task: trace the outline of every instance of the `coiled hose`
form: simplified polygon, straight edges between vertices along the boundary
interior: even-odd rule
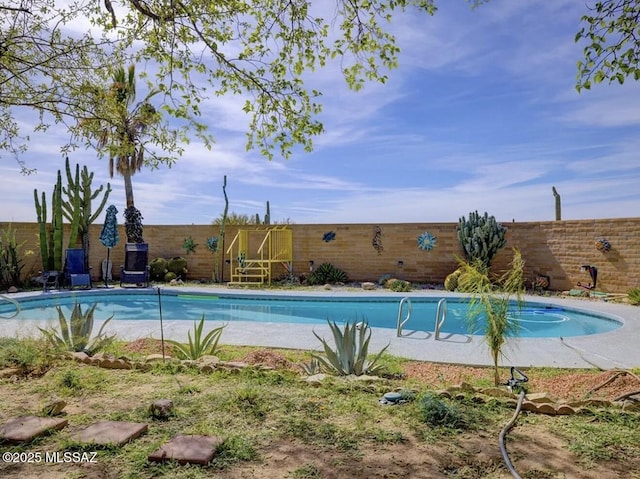
[[[519,395],[515,413],[511,419],[504,427],[501,431],[499,437],[499,441],[501,453],[504,461],[509,471],[515,479],[521,479],[521,476],[517,472],[514,467],[508,455],[506,448],[506,435],[515,424],[520,413],[525,395],[525,391],[521,391]]]

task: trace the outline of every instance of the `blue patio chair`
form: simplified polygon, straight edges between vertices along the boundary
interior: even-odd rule
[[[88,288],[92,288],[90,269],[86,267],[85,254],[85,250],[82,248],[71,248],[66,250],[65,255],[65,262],[63,274],[63,285],[71,289],[78,286],[82,286]]]
[[[125,243],[125,264],[120,267],[120,286],[122,287],[125,283],[148,287],[149,283],[150,267],[148,263],[148,243]]]

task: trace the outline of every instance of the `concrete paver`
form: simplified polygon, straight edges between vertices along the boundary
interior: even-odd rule
[[[10,420],[0,427],[0,437],[9,442],[16,443],[27,443],[38,437],[55,430],[59,430],[65,427],[68,423],[67,419],[60,418],[29,416],[21,416]]]

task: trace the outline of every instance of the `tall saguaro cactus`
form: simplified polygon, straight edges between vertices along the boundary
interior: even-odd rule
[[[488,268],[492,260],[497,253],[506,243],[506,228],[496,221],[494,216],[490,216],[485,212],[483,216],[479,215],[477,211],[470,213],[468,220],[463,217],[460,218],[457,228],[457,233],[459,241],[464,251],[465,256],[468,262],[472,263],[479,260]]]
[[[553,194],[555,198],[555,217],[556,221],[560,221],[561,219],[561,198],[555,187],[553,185],[552,190]]]
[[[43,270],[49,271],[53,270],[58,271],[62,271],[63,212],[62,214],[62,179],[60,170],[58,170],[57,182],[54,186],[52,197],[51,212],[52,216],[48,231],[46,226],[47,220],[47,209],[45,195],[43,191],[42,196],[42,203],[38,199],[38,192],[36,188],[34,191],[34,198],[37,216],[37,220],[40,228],[39,233]]]

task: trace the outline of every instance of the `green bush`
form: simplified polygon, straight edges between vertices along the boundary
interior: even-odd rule
[[[384,287],[392,291],[397,292],[406,292],[411,291],[412,287],[410,282],[403,280],[392,278],[386,282]]]
[[[418,407],[421,420],[431,426],[448,428],[453,429],[468,429],[469,423],[462,410],[456,405],[445,401],[433,393],[426,393],[421,399]]]
[[[4,337],[0,339],[0,368],[5,367],[18,367],[24,370],[37,370],[43,368],[47,363],[46,348],[42,341],[29,338],[23,339]]]
[[[171,272],[167,272],[164,276],[163,278],[164,282],[169,282],[176,279],[177,277],[175,273]]]
[[[168,262],[167,268],[169,272],[174,273],[176,277],[185,280],[188,271],[187,266],[187,262],[185,258],[179,257],[172,257]]]
[[[150,279],[153,281],[164,281],[165,274],[168,272],[168,263],[166,259],[158,257],[154,259],[149,263],[150,269]]]
[[[628,300],[630,304],[635,305],[640,305],[640,287],[635,287],[628,291]]]
[[[348,275],[342,270],[329,263],[322,263],[309,277],[307,281],[310,285],[328,284],[345,283],[348,281]]]

